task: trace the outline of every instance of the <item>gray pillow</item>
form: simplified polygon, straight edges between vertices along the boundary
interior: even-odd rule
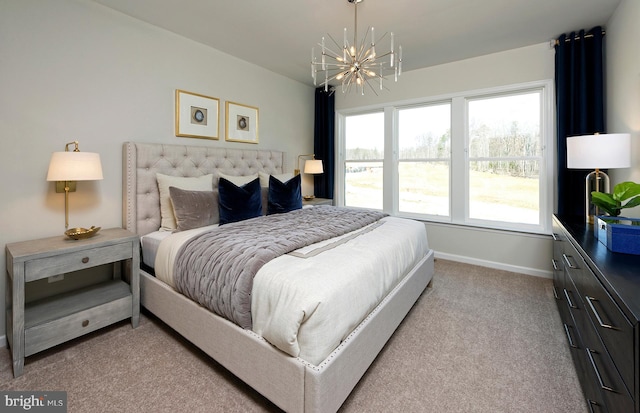
[[[174,187],[169,187],[170,197],[174,210],[177,226],[177,231],[182,231],[220,223],[219,222],[219,216],[218,195],[217,191],[197,191],[185,190]]]

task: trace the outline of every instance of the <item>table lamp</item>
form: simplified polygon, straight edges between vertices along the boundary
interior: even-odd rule
[[[310,157],[313,159],[306,160],[304,166],[304,174],[319,174],[323,173],[323,165],[321,160],[315,159],[315,154],[307,154],[305,155],[299,155],[298,158],[297,168],[294,171],[294,175],[298,175],[300,172],[300,159],[303,157]],[[303,195],[304,200],[310,200],[316,197],[313,195]]]
[[[80,152],[77,140],[66,144],[64,152],[54,152],[51,157],[47,177],[47,181],[56,181],[56,193],[65,193],[65,234],[70,237],[76,239],[85,238],[94,235],[101,228],[97,227],[91,227],[90,229],[80,228],[74,228],[68,231],[69,221],[69,217],[68,202],[69,192],[75,192],[76,188],[76,181],[89,180],[102,180],[103,177],[99,153]],[[69,151],[70,145],[75,145],[73,151]]]
[[[599,169],[627,168],[631,166],[630,134],[616,133],[618,134],[599,134],[567,137],[567,169],[596,169],[585,176],[585,210],[586,222],[593,224],[595,215],[599,214],[597,207],[591,203],[591,192],[610,192],[610,181],[608,175]]]

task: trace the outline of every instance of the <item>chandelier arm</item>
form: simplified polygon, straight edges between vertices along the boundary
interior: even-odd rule
[[[371,82],[367,79],[365,79],[367,86],[369,86],[369,87],[376,96],[378,96],[378,94],[376,90],[371,84]],[[364,85],[363,86],[364,88]]]
[[[327,32],[327,36],[332,40],[334,44],[337,48],[339,50],[343,50],[343,45],[342,47],[339,43],[338,45],[337,41],[328,33]]]
[[[366,56],[366,54],[363,54],[365,48],[366,43],[366,39],[369,33],[370,29],[370,27],[368,27],[367,30],[364,35],[359,46],[359,57]],[[370,49],[366,51],[368,52]]]
[[[325,46],[324,51],[325,49],[325,55],[326,57],[330,57],[336,59],[337,61],[339,57],[341,61],[342,60],[341,56],[331,48]],[[320,45],[321,47],[321,44],[317,44]],[[328,52],[330,53],[327,53]]]

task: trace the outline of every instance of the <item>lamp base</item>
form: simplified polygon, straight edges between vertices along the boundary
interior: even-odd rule
[[[77,240],[89,238],[95,235],[102,227],[97,227],[93,226],[88,229],[84,228],[74,228],[67,230],[64,234],[68,237]]]
[[[610,180],[608,176],[605,172],[596,169],[588,174],[585,178],[585,214],[586,222],[590,224],[594,224],[595,216],[602,215],[602,213],[597,206],[592,203],[592,199],[591,192],[604,192],[608,193],[610,190]]]

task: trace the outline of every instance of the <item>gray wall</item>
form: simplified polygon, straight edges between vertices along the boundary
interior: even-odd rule
[[[620,182],[631,180],[640,184],[640,51],[638,47],[640,40],[640,26],[638,22],[640,18],[640,3],[636,0],[622,0],[616,11],[610,20],[606,30],[607,50],[607,128],[609,133],[630,133],[632,138],[632,168],[609,170],[612,186]],[[623,210],[623,215],[640,218],[640,206],[632,209]]]

